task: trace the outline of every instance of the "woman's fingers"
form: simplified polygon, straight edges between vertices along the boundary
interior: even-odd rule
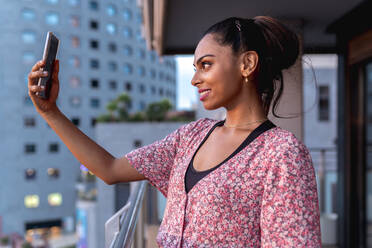
[[[45,61],[41,60],[39,61],[32,67],[31,72],[37,71],[41,69],[39,68],[41,68],[45,65]]]
[[[33,94],[37,93],[35,92],[40,92],[44,90],[45,90],[45,86],[31,85],[27,88],[29,88],[29,91]]]
[[[40,71],[40,70],[38,71],[33,71],[29,73],[28,77],[29,81],[29,85],[35,85],[40,77],[46,77],[48,76],[48,72],[44,71]]]

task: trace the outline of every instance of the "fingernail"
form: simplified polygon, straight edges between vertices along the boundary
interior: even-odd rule
[[[45,86],[43,85],[41,85],[41,89],[45,89]]]
[[[43,75],[47,75],[49,73],[47,71],[43,71]]]

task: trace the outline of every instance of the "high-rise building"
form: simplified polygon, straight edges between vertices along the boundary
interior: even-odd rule
[[[57,104],[64,114],[87,135],[92,137],[96,117],[105,112],[105,105],[123,91],[131,96],[130,112],[144,110],[148,103],[168,98],[174,106],[176,102],[176,66],[173,57],[159,58],[154,51],[147,51],[145,42],[141,34],[142,14],[135,0],[106,1],[90,0],[22,0],[18,1],[1,1],[0,16],[0,121],[0,152],[1,156],[0,171],[0,219],[3,233],[16,232],[22,234],[48,230],[52,227],[55,233],[61,231],[74,232],[76,190],[75,186],[79,173],[79,163],[35,110],[27,92],[27,77],[33,64],[41,58],[47,31],[53,31],[60,40],[60,45],[57,57],[60,61],[60,90]]]

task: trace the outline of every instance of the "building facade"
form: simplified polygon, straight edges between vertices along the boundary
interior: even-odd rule
[[[35,110],[27,92],[27,76],[35,62],[42,58],[43,49],[47,31],[53,31],[60,40],[60,45],[57,57],[60,61],[60,90],[57,104],[64,114],[88,136],[92,137],[96,117],[105,112],[105,105],[122,92],[127,92],[132,99],[129,112],[143,111],[148,103],[168,98],[174,106],[176,102],[175,60],[171,57],[158,57],[155,52],[148,51],[141,33],[142,13],[135,0],[108,1],[88,0],[22,0],[20,1],[2,1],[0,11],[0,60],[0,115],[2,119],[0,133],[1,175],[5,175],[0,183],[0,230],[5,233],[35,234],[35,230],[45,233],[53,227],[56,232],[74,232],[76,191],[75,186],[79,173],[79,163]]]

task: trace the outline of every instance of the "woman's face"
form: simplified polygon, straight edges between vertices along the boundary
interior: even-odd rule
[[[200,100],[203,102],[204,108],[209,110],[216,109],[220,107],[226,107],[232,104],[242,92],[243,82],[242,74],[240,68],[239,58],[233,54],[231,47],[219,45],[212,34],[206,34],[198,44],[194,54],[194,61],[195,73],[191,81],[192,85],[198,87]]]

